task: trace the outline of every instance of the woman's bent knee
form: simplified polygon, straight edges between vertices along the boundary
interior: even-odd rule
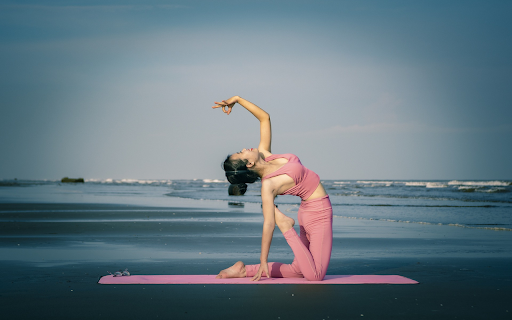
[[[320,275],[307,276],[305,275],[303,276],[309,281],[322,281],[324,279],[325,275],[326,274],[322,274]]]

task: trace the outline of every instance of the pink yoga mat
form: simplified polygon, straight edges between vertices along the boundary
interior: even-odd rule
[[[251,281],[250,277],[242,278],[220,279],[215,279],[216,275],[142,275],[120,276],[115,277],[111,275],[101,277],[98,283],[103,284],[417,284],[417,281],[398,275],[327,275],[323,281],[308,281],[303,278],[263,278],[259,281]]]

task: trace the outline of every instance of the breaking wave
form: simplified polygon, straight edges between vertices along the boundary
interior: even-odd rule
[[[508,181],[463,181],[453,180],[448,182],[448,185],[457,186],[478,186],[482,187],[487,186],[487,187],[492,186],[499,186],[503,187],[508,186],[512,186],[512,182]]]

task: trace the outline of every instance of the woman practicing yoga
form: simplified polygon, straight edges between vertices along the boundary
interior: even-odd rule
[[[255,182],[260,177],[262,181],[261,192],[264,221],[261,245],[260,265],[245,265],[241,260],[218,274],[217,278],[252,277],[252,281],[258,281],[262,277],[303,277],[309,280],[323,280],[329,265],[332,247],[332,208],[328,195],[323,187],[317,174],[303,167],[296,155],[290,154],[271,154],[271,124],[269,114],[254,104],[238,96],[217,103],[211,108],[221,108],[228,116],[236,102],[254,115],[260,122],[260,143],[257,149],[244,149],[237,153],[228,156],[224,163],[225,174],[229,182],[234,184]],[[276,223],[296,256],[291,264],[267,261],[274,230]],[[300,229],[300,238],[293,228],[295,221],[282,213],[274,204],[275,196],[284,195],[297,195],[302,199],[298,214],[298,218]]]

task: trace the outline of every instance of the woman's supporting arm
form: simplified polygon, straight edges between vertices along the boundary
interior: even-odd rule
[[[252,279],[252,281],[258,281],[261,277],[261,276],[264,271],[268,279],[270,276],[268,268],[268,257],[275,227],[275,207],[274,200],[275,196],[273,190],[272,184],[264,181],[262,185],[262,206],[264,219],[262,237],[261,244],[260,267],[256,274]]]

